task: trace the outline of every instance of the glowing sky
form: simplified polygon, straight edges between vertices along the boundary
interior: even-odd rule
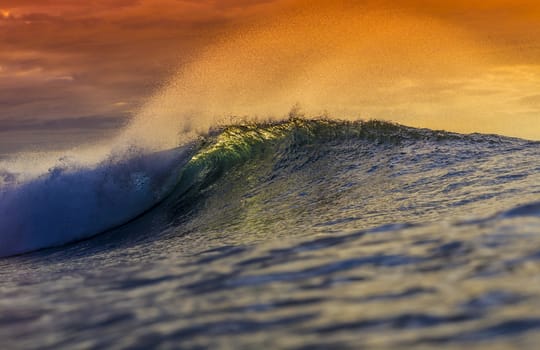
[[[229,102],[212,104],[224,114],[237,112],[229,94],[215,89],[232,89],[224,83],[225,77],[237,80],[235,91],[249,90],[251,100],[267,95],[276,96],[276,103],[289,102],[282,96],[292,96],[309,109],[326,110],[338,115],[384,118],[412,125],[468,132],[491,132],[540,139],[540,3],[535,0],[396,0],[392,1],[194,0],[98,0],[89,2],[65,0],[3,0],[0,4],[0,139],[30,129],[38,139],[65,129],[101,133],[118,126],[181,68],[193,65],[205,51],[205,62],[198,68],[210,73],[196,88],[203,89],[215,78],[218,83],[200,96]]]

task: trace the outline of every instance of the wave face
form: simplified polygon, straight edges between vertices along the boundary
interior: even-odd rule
[[[540,143],[491,135],[464,135],[372,121],[307,120],[295,117],[282,122],[246,123],[216,129],[188,146],[158,153],[135,154],[120,161],[106,161],[89,168],[55,168],[31,181],[19,182],[15,174],[5,174],[0,194],[0,255],[10,255],[63,244],[108,231],[88,241],[0,260],[2,313],[0,317],[0,336],[9,346],[69,348],[77,344],[102,347],[300,348],[316,346],[344,348],[491,347],[495,344],[531,346],[539,342],[540,314],[531,306],[540,303],[540,286],[535,281],[540,271],[540,188]],[[51,323],[57,336],[48,337]]]
[[[182,206],[186,203],[203,208],[197,208],[197,218],[190,218],[188,225],[200,222],[210,223],[221,231],[230,226],[232,236],[236,230],[244,231],[246,225],[256,232],[273,231],[287,235],[308,231],[322,232],[364,228],[387,223],[404,222],[424,223],[446,219],[486,217],[511,208],[516,204],[537,201],[535,173],[530,164],[539,150],[537,143],[491,135],[467,135],[406,127],[384,122],[343,122],[328,120],[293,119],[288,122],[238,125],[226,128],[207,142],[185,167],[175,193],[167,202]],[[173,217],[184,217],[183,211],[175,211]]]

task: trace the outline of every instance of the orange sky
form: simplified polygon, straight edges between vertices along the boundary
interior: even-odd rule
[[[251,110],[234,107],[225,77],[237,80],[235,89],[252,99],[275,95],[275,101],[264,101],[268,105],[291,102],[282,96],[293,96],[308,110],[327,110],[338,115],[384,118],[416,126],[437,127],[468,132],[472,131],[491,132],[540,139],[540,2],[531,0],[514,1],[506,0],[369,0],[365,1],[221,0],[99,0],[90,2],[63,0],[4,0],[0,5],[0,134],[12,134],[26,129],[50,134],[63,128],[103,130],[115,127],[144,103],[180,68],[189,66],[209,74],[197,86],[185,76],[176,77],[193,88],[204,89],[215,79],[221,81],[200,94],[201,98],[214,98],[214,110],[225,114]],[[223,58],[208,57],[217,54]]]

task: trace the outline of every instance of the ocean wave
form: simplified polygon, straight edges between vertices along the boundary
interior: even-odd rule
[[[291,176],[292,170],[282,163],[293,163],[296,168],[326,157],[328,162],[339,161],[334,153],[324,153],[323,148],[346,145],[362,164],[366,178],[373,176],[382,162],[402,165],[401,169],[393,166],[396,174],[413,170],[417,172],[423,166],[429,166],[430,162],[411,162],[406,151],[416,148],[429,150],[443,144],[457,152],[465,150],[469,155],[463,155],[462,162],[478,153],[486,154],[525,145],[526,141],[491,135],[464,135],[447,132],[412,128],[380,121],[340,121],[325,119],[304,119],[294,117],[286,121],[262,123],[243,123],[215,129],[197,141],[180,148],[150,153],[134,151],[120,158],[109,158],[92,167],[58,165],[39,177],[19,183],[15,174],[4,171],[2,176],[4,184],[0,189],[0,256],[19,254],[42,248],[60,245],[87,238],[128,222],[141,215],[160,203],[172,193],[172,202],[195,201],[208,189],[218,186],[231,187],[235,184],[218,184],[221,178],[233,169],[247,177],[252,175],[250,168],[241,168],[244,163],[270,162],[276,176]],[[441,171],[449,167],[440,154],[431,153],[433,169]],[[304,176],[315,183],[318,175],[311,167]],[[458,176],[450,180],[455,184],[463,183],[464,179]],[[391,157],[387,154],[380,158],[387,148],[394,150]]]

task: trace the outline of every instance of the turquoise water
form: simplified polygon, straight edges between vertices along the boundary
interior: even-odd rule
[[[411,128],[385,123],[293,119],[277,123],[237,125],[216,130],[185,148],[136,157],[116,164],[74,171],[54,171],[29,183],[18,183],[14,174],[3,173],[0,209],[13,214],[0,219],[2,249],[21,252],[54,245],[49,249],[0,259],[0,338],[6,348],[66,349],[89,348],[371,348],[535,348],[540,340],[540,187],[540,143],[491,135],[463,135]],[[55,200],[53,205],[31,199]],[[114,177],[127,174],[132,174],[121,181]],[[83,238],[91,238],[67,245],[62,244]],[[101,211],[103,203],[115,204]],[[76,185],[87,190],[68,190]]]

